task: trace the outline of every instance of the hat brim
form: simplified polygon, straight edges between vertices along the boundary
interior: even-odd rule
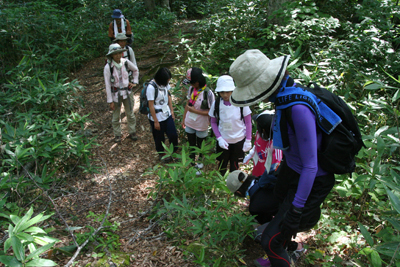
[[[114,15],[110,16],[115,19],[117,18],[121,18],[124,16],[122,14],[118,16]]]
[[[237,86],[233,92],[230,98],[230,102],[235,106],[241,107],[254,105],[262,101],[272,95],[279,86],[281,81],[285,74],[285,71],[289,61],[290,56],[283,56],[270,61],[271,63],[258,78],[248,85],[247,86],[239,87]],[[267,88],[263,90],[261,88]]]
[[[112,55],[115,54],[122,52],[124,52],[128,50],[126,49],[120,49],[113,51],[110,53],[109,53],[106,55],[107,57]]]

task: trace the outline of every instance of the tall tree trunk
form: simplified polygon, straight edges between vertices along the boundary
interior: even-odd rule
[[[150,12],[154,11],[155,7],[155,0],[144,0],[145,6],[147,11]]]
[[[161,0],[161,6],[168,9],[170,11],[171,10],[170,7],[170,1],[168,0]]]
[[[268,24],[275,24],[282,25],[282,19],[276,17],[276,15],[272,14],[276,11],[277,11],[282,8],[283,4],[290,1],[291,0],[269,0],[268,3],[268,18],[267,20]]]

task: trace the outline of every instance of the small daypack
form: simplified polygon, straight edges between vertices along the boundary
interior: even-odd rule
[[[157,99],[158,95],[158,85],[152,80],[148,80],[150,81],[146,81],[143,85],[143,88],[140,94],[140,101],[139,112],[146,115],[150,113],[147,97],[147,88],[150,83],[155,89],[155,95],[154,99]],[[161,111],[156,110],[156,113]]]
[[[218,95],[216,98],[215,102],[214,111],[214,116],[217,120],[217,126],[219,123],[219,117],[220,105],[220,101],[221,97]],[[244,120],[243,109],[243,107],[240,107],[241,119],[242,120]]]
[[[355,157],[363,146],[365,147],[358,124],[351,110],[345,102],[339,97],[326,89],[319,86],[315,83],[310,83],[308,87],[305,87],[301,85],[294,85],[313,94],[341,118],[342,121],[329,135],[322,131],[322,140],[320,148],[318,152],[318,161],[323,170],[336,174],[341,174],[352,173],[355,169]],[[294,129],[292,120],[291,119],[291,108],[286,108],[286,118],[292,129]],[[283,100],[279,105],[285,104]],[[313,88],[309,86],[313,84]]]

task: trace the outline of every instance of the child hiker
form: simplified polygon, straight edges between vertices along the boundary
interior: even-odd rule
[[[273,149],[272,136],[272,129],[274,114],[270,111],[265,111],[260,114],[253,115],[252,119],[256,122],[257,128],[255,140],[253,148],[249,152],[249,154],[245,157],[243,162],[247,165],[251,158],[254,162],[254,166],[252,171],[252,175],[257,177],[263,175],[264,171],[270,172],[277,169],[282,159],[282,151],[278,149]]]
[[[137,67],[130,61],[122,57],[123,53],[126,49],[121,48],[120,44],[113,44],[109,46],[109,51],[107,55],[107,63],[104,68],[104,75],[107,98],[107,102],[110,106],[110,108],[113,112],[112,123],[113,132],[115,137],[114,141],[119,144],[122,135],[120,118],[121,108],[123,103],[126,114],[128,126],[129,138],[134,141],[138,139],[136,132],[136,119],[133,111],[134,101],[132,88],[138,84],[139,71]],[[132,75],[133,79],[131,83],[129,80],[128,70],[132,71]]]
[[[230,164],[230,172],[239,169],[239,162],[243,162],[244,153],[250,150],[252,146],[251,141],[252,136],[251,111],[249,107],[240,108],[232,105],[229,101],[231,94],[235,87],[232,77],[227,75],[224,75],[218,78],[217,83],[216,91],[218,95],[209,112],[209,116],[211,117],[211,125],[218,142],[217,153],[223,152],[218,158],[219,164],[219,168],[221,175],[225,175],[228,163]]]
[[[188,69],[186,77],[188,81],[191,85],[188,91],[188,96],[187,94],[188,101],[185,108],[182,124],[182,126],[185,130],[189,145],[189,146],[200,148],[203,142],[208,135],[208,128],[210,124],[208,113],[212,104],[215,100],[213,92],[207,87],[206,80],[201,69],[196,67]],[[200,169],[204,167],[203,162],[195,163],[195,167],[199,169],[196,174],[200,175],[201,173]],[[189,156],[193,161],[194,165],[196,155],[192,149]],[[201,155],[199,155],[199,161],[200,159]]]
[[[149,83],[146,93],[150,112],[148,116],[155,144],[156,150],[159,154],[160,160],[165,163],[170,162],[172,158],[164,158],[164,148],[162,144],[165,140],[165,134],[166,134],[170,142],[174,147],[174,152],[176,152],[178,145],[178,137],[174,121],[175,117],[172,105],[172,99],[169,92],[170,88],[169,82],[172,77],[170,71],[164,67],[157,71],[154,77],[154,82]],[[158,90],[157,98],[155,100],[155,90]]]

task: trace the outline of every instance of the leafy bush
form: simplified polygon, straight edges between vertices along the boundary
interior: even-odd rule
[[[33,210],[31,207],[29,210],[22,218],[14,214],[8,215],[0,213],[0,216],[7,218],[11,221],[8,226],[8,238],[4,243],[4,251],[0,251],[0,261],[7,266],[56,266],[57,264],[51,260],[39,258],[39,256],[53,247],[60,240],[48,236],[48,230],[47,232],[40,228],[33,225],[35,225],[48,219],[52,215],[45,215],[42,213],[32,218]],[[5,255],[12,246],[13,255],[11,256]],[[29,255],[25,255],[27,249],[29,249]]]
[[[168,164],[168,169],[157,166],[150,170],[160,176],[156,186],[152,191],[151,196],[160,197],[163,201],[154,208],[153,218],[162,218],[161,224],[166,234],[185,250],[187,255],[194,257],[193,261],[203,266],[226,266],[230,264],[234,265],[243,255],[242,243],[245,237],[253,231],[253,217],[245,214],[235,204],[235,199],[230,197],[231,193],[226,187],[224,179],[217,170],[205,169],[201,176],[196,176],[197,169],[193,168],[192,162],[188,155],[188,146],[183,146],[181,155],[176,155],[179,159],[179,163]],[[197,152],[205,155],[203,162],[205,166],[214,165],[217,155],[208,153],[215,145],[214,140],[209,144],[203,143],[201,148],[194,148]],[[167,150],[172,154],[172,148]]]

